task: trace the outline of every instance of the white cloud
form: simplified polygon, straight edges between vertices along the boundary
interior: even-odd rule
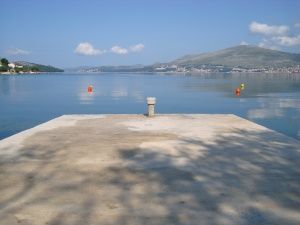
[[[279,26],[265,24],[256,22],[252,22],[249,26],[249,28],[252,33],[256,33],[266,35],[278,35],[276,36],[284,35],[289,31],[289,27],[284,25],[277,25]]]
[[[79,44],[78,45],[75,50],[74,52],[78,54],[84,55],[88,55],[90,56],[95,55],[99,55],[104,53],[107,51],[103,50],[97,49],[93,47],[93,45],[88,42],[84,42]]]
[[[117,46],[113,46],[111,49],[111,52],[116,54],[125,55],[123,54],[128,54],[128,50],[127,49],[116,45]]]
[[[79,44],[78,45],[74,51],[75,53],[83,55],[99,55],[105,53],[109,51],[97,49],[93,47],[93,45],[88,42],[84,42]],[[112,47],[111,46],[110,52],[113,53],[123,55],[127,54],[131,52],[135,52],[135,53],[143,51],[144,47],[145,46],[141,43],[138,44],[134,45],[133,45],[128,48],[124,48],[120,46],[116,45]]]
[[[131,52],[139,52],[143,51],[143,50],[145,46],[141,43],[134,45],[129,47],[131,48],[129,48]]]
[[[31,53],[28,51],[17,48],[14,48],[6,50],[6,53],[10,55],[27,55]]]
[[[243,41],[239,43],[241,44],[239,45],[249,45],[249,43],[245,41]]]
[[[272,42],[264,38],[258,45],[259,47],[273,50],[279,50],[279,47],[275,46]]]
[[[252,22],[249,26],[250,31],[253,33],[262,34],[265,38],[257,45],[260,47],[278,50],[280,48],[277,46],[286,46],[288,47],[293,46],[300,45],[300,35],[291,35],[288,33],[289,29],[289,27],[285,25],[277,25],[279,26],[265,24],[256,22]],[[295,28],[296,27],[300,28],[300,22],[299,22],[295,24]]]
[[[276,46],[274,45],[269,45],[263,42],[260,42],[258,45],[259,47],[273,50],[278,50],[281,49]]]
[[[300,45],[300,35],[292,37],[288,36],[283,36],[273,37],[272,40],[279,45],[286,46],[291,46]]]

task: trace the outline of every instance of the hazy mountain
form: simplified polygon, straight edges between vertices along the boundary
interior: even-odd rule
[[[185,66],[214,65],[221,65],[231,67],[256,68],[275,67],[275,68],[282,67],[288,67],[298,65],[300,65],[300,54],[296,54],[262,48],[254,46],[246,45],[242,45],[233,47],[213,52],[206,53],[194,55],[188,55],[171,62],[169,64],[175,64],[179,66]]]

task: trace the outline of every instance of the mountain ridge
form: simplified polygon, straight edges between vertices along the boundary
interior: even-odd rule
[[[291,53],[275,50],[268,49],[255,46],[247,45],[240,45],[212,52],[198,54],[188,55],[182,57],[170,62],[169,64],[182,65],[203,65],[207,64],[212,65],[219,65],[235,67],[256,68],[260,68],[268,66],[278,67],[300,65],[300,54],[295,53]]]
[[[151,73],[155,72],[162,73],[172,72],[185,73],[225,72],[260,72],[273,73],[277,72],[292,73],[300,73],[300,54],[268,49],[250,45],[239,45],[212,52],[198,54],[188,55],[166,63],[157,63],[145,66],[101,66],[89,67],[78,70],[78,72],[93,72],[97,73],[104,72],[147,72]]]

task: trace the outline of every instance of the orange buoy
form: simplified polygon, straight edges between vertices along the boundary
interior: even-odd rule
[[[239,96],[241,91],[240,88],[236,88],[235,90],[235,94],[238,96]]]
[[[94,92],[93,91],[93,86],[91,85],[89,85],[87,89],[88,93]]]

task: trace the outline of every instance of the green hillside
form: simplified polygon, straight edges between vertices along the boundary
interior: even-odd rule
[[[17,62],[13,62],[17,65],[25,67],[23,68],[28,68],[32,70],[33,69],[34,71],[43,72],[64,72],[64,70],[48,65],[37,64],[35,63],[31,63],[23,61],[15,61]]]

